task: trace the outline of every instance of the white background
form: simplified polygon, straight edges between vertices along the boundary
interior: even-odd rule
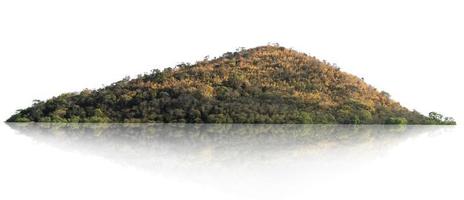
[[[464,117],[462,104],[464,100],[461,87],[464,83],[462,75],[464,44],[463,7],[458,0],[412,1],[397,0],[383,1],[362,0],[346,1],[325,0],[317,1],[251,1],[247,0],[225,1],[212,0],[184,1],[177,0],[163,1],[122,1],[82,0],[78,1],[48,0],[39,1],[15,0],[0,0],[0,89],[2,93],[0,119],[5,120],[18,109],[30,106],[35,99],[45,100],[60,93],[79,91],[85,88],[95,89],[119,80],[128,75],[132,76],[149,71],[154,68],[172,67],[181,62],[194,62],[208,55],[213,57],[240,47],[250,48],[272,42],[307,53],[336,64],[343,70],[364,78],[370,84],[391,94],[394,99],[411,109],[416,109],[425,114],[431,111],[436,111],[463,121]]]
[[[462,75],[464,44],[464,6],[457,0],[411,1],[399,0],[379,1],[367,0],[339,1],[331,0],[309,1],[254,1],[246,0],[224,1],[214,0],[124,1],[82,0],[76,1],[54,0],[0,0],[0,122],[5,120],[18,109],[30,106],[33,99],[45,100],[60,93],[78,91],[87,88],[95,89],[119,80],[128,75],[132,76],[158,68],[171,67],[182,62],[194,62],[208,55],[213,57],[240,47],[250,48],[272,42],[307,53],[336,64],[343,70],[364,78],[370,84],[389,93],[407,107],[425,113],[436,111],[456,118],[459,124],[464,120],[462,87],[464,83]],[[242,193],[224,193],[211,185],[205,185],[154,175],[129,167],[118,165],[97,156],[62,151],[18,134],[2,123],[0,131],[0,199],[140,199],[144,198],[177,199],[257,199]],[[342,177],[334,176],[328,182],[316,181],[313,190],[307,190],[306,180],[294,183],[296,188],[281,188],[288,199],[314,197],[318,199],[396,199],[400,198],[441,199],[462,199],[462,129],[454,128],[449,136],[406,142],[372,163]],[[279,198],[280,190],[273,190],[268,194],[254,194],[268,199]],[[253,192],[254,185],[236,185]]]

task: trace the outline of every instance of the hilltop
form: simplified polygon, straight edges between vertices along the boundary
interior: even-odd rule
[[[343,72],[337,67],[306,54],[282,47],[269,45],[248,49],[239,49],[234,52],[227,52],[218,58],[210,59],[206,58],[193,64],[183,63],[173,68],[166,68],[162,71],[155,69],[134,79],[127,78],[102,88],[94,90],[87,89],[77,93],[68,93],[57,96],[45,101],[35,101],[31,107],[20,110],[6,121],[11,122],[175,122],[198,123],[332,123],[355,124],[455,124],[454,120],[433,112],[426,116],[416,111],[411,111],[390,98],[388,93],[379,91],[356,76]]]

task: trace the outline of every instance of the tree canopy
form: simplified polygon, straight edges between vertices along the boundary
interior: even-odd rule
[[[379,91],[371,85],[366,84],[364,80],[342,71],[338,67],[309,55],[274,45],[269,45],[248,49],[240,48],[233,52],[228,52],[217,58],[210,59],[208,57],[193,64],[183,63],[173,68],[155,69],[134,79],[126,78],[103,88],[92,90],[87,89],[77,93],[62,94],[45,101],[35,101],[31,107],[20,110],[6,121],[10,122],[165,122],[200,123],[315,123],[370,124],[455,124],[454,120],[433,112],[429,116],[425,116],[416,111],[411,111],[392,100],[387,92]]]

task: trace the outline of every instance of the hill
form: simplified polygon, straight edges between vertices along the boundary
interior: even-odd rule
[[[194,64],[184,63],[172,68],[167,68],[162,71],[156,69],[132,79],[127,78],[97,90],[84,90],[78,93],[66,93],[45,101],[35,101],[31,107],[20,110],[6,121],[11,122],[176,122],[199,123],[332,123],[355,124],[455,124],[454,120],[433,112],[425,116],[416,111],[409,110],[390,98],[388,93],[379,91],[359,78],[344,72],[335,66],[303,53],[277,46],[263,46],[250,49],[239,49],[234,52],[228,52],[218,58],[201,60]]]

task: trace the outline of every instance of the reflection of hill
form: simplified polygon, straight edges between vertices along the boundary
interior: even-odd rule
[[[296,165],[300,162],[357,160],[368,157],[375,157],[404,140],[425,133],[432,133],[444,128],[439,126],[396,126],[374,125],[365,126],[343,125],[273,125],[209,124],[54,124],[41,123],[37,124],[9,124],[9,126],[20,133],[41,141],[61,148],[96,154],[112,160],[151,169],[161,170],[166,168],[191,169],[215,166],[240,167],[247,166]]]

